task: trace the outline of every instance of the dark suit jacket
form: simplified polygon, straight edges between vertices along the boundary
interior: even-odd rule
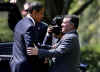
[[[27,47],[34,47],[34,43],[37,45],[42,43],[43,40],[47,30],[47,25],[43,23],[34,24],[32,20],[33,19],[31,19],[27,17],[24,18],[20,21],[18,23],[15,28],[14,37],[13,52],[12,56],[13,54],[13,56],[10,62],[10,64],[12,72],[34,72],[34,71],[37,67],[39,62],[38,61],[38,57],[36,56],[32,56],[32,57],[27,55],[26,50]]]
[[[74,30],[72,31],[64,34],[64,35],[58,43],[56,49],[44,50],[46,49],[39,49],[39,56],[42,57],[48,56],[55,57],[56,58],[55,62],[50,71],[51,72],[80,72],[79,68],[78,68],[80,64],[80,48],[79,44],[78,35],[76,31]]]

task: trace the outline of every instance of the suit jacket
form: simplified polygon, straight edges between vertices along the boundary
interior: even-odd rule
[[[34,47],[34,43],[37,45],[42,43],[43,40],[47,30],[47,25],[43,23],[34,24],[34,23],[31,18],[27,17],[24,18],[16,24],[14,35],[13,51],[13,55],[12,53],[13,56],[10,62],[11,70],[13,72],[33,72],[38,66],[39,61],[38,63],[38,57],[36,56],[28,56],[26,50],[27,47]]]
[[[53,66],[52,65],[50,72],[80,72],[79,68],[78,68],[80,64],[80,48],[79,44],[78,35],[76,31],[74,29],[73,31],[65,33],[64,35],[58,43],[55,49],[46,50],[44,49],[39,49],[39,56],[42,57],[49,56],[57,58],[55,60],[55,62]]]

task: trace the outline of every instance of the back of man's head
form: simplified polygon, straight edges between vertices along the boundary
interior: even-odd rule
[[[36,1],[32,3],[31,2],[29,9],[28,8],[29,13],[32,13],[33,10],[36,10],[38,13],[43,7],[43,6],[41,2],[37,1]]]
[[[27,1],[24,5],[24,10],[27,11],[28,11],[29,7],[30,7],[30,3],[28,2]]]
[[[70,23],[71,21],[74,25],[75,29],[78,29],[79,23],[79,17],[76,15],[65,15],[65,18],[71,18]]]

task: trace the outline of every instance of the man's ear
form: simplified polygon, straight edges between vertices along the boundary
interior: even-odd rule
[[[32,11],[32,15],[36,15],[37,12],[34,10]]]
[[[37,14],[37,11],[33,10],[31,16],[34,18],[36,18]]]
[[[71,24],[73,30],[74,28],[75,30],[75,28],[74,24]]]

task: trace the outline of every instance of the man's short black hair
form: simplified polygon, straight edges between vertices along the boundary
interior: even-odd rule
[[[36,10],[38,13],[43,7],[43,6],[41,2],[37,1],[32,3],[31,2],[29,9],[28,8],[29,13],[32,13],[33,10]]]
[[[79,17],[76,15],[65,15],[65,18],[71,18],[70,22],[72,22],[73,23],[75,28],[78,29],[79,23]]]
[[[61,27],[62,22],[63,18],[63,16],[57,16],[55,17],[54,17],[51,23],[53,24],[51,25],[56,25],[60,27]]]

